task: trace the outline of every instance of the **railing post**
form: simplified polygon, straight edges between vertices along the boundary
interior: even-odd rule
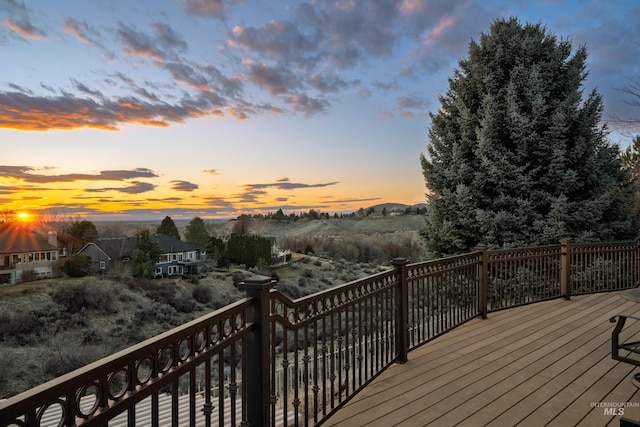
[[[481,253],[481,261],[478,267],[479,292],[478,293],[478,311],[483,319],[487,319],[488,305],[488,246],[484,245],[477,245],[474,250]]]
[[[254,276],[239,283],[238,289],[246,292],[247,297],[257,299],[254,308],[249,315],[248,323],[253,323],[256,328],[247,337],[247,345],[246,352],[241,356],[246,359],[247,372],[243,372],[243,388],[246,387],[246,398],[247,418],[250,426],[269,426],[270,386],[269,368],[270,322],[270,289],[278,282],[266,276]]]
[[[640,280],[639,282],[640,272],[640,236],[634,241],[633,276],[633,286],[636,287],[640,286]]]
[[[571,296],[570,275],[571,253],[571,244],[570,240],[566,239],[560,239],[561,247],[561,259],[560,282],[560,293],[565,299],[569,300]]]
[[[400,276],[400,285],[396,290],[396,299],[398,306],[396,314],[396,361],[399,363],[405,363],[408,359],[409,336],[408,331],[408,314],[409,316],[407,269],[408,259],[401,257],[392,259],[391,264],[397,269]]]

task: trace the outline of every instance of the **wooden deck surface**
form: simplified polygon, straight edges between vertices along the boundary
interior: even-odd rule
[[[640,304],[628,301],[616,292],[573,297],[569,301],[561,299],[490,313],[487,319],[475,319],[409,353],[408,363],[393,365],[323,424],[327,426],[477,426],[591,426],[619,425],[620,416],[607,415],[603,406],[622,405],[625,418],[640,420],[640,393],[631,381],[632,374],[640,371],[631,365],[611,359],[611,333],[615,325],[608,321],[613,315],[623,314],[640,316]],[[635,334],[635,339],[640,340],[640,323],[629,320],[620,341],[626,341]]]

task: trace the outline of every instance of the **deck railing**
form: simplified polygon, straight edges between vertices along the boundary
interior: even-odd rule
[[[259,275],[240,284],[248,297],[217,311],[13,397],[0,403],[0,426],[166,426],[207,426],[218,425],[267,426],[320,424],[392,363],[406,361],[408,352],[474,317],[523,304],[580,294],[624,289],[638,286],[640,267],[639,242],[573,244],[566,240],[557,245],[528,248],[493,250],[480,246],[468,254],[412,264],[400,257],[392,261],[392,269],[295,300],[273,289],[277,281]]]

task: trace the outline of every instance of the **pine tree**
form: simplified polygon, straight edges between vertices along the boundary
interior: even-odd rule
[[[640,135],[636,135],[632,140],[631,145],[622,154],[621,158],[623,167],[628,171],[631,185],[633,188],[632,214],[634,229],[640,229]]]
[[[555,243],[561,238],[580,240],[604,240],[630,237],[631,229],[627,206],[629,191],[625,186],[626,174],[620,165],[619,148],[608,141],[606,127],[600,125],[603,101],[595,89],[583,101],[582,86],[587,74],[585,65],[587,54],[586,48],[580,45],[573,55],[570,41],[558,39],[540,24],[521,24],[516,18],[495,20],[488,34],[481,34],[479,43],[471,41],[467,58],[459,60],[459,67],[450,79],[448,92],[440,97],[441,108],[430,116],[432,121],[429,133],[428,156],[420,155],[430,205],[425,233],[429,250],[435,255],[465,252],[481,242],[497,248]]]
[[[195,242],[200,244],[206,247],[209,241],[209,233],[203,220],[198,217],[194,217],[190,222],[186,228],[185,233],[185,240],[189,242]]]
[[[180,240],[180,236],[177,227],[172,219],[167,215],[162,221],[159,227],[157,228],[156,233],[158,233],[175,238],[176,239]]]
[[[160,248],[157,242],[152,239],[150,231],[146,228],[136,232],[136,247],[132,254],[132,274],[134,277],[145,278],[153,278],[155,271],[155,266],[161,254]]]

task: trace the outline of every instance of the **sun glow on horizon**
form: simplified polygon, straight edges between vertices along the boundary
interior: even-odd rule
[[[18,221],[24,223],[28,223],[34,221],[36,216],[33,214],[28,212],[22,211],[16,213],[16,217]]]

